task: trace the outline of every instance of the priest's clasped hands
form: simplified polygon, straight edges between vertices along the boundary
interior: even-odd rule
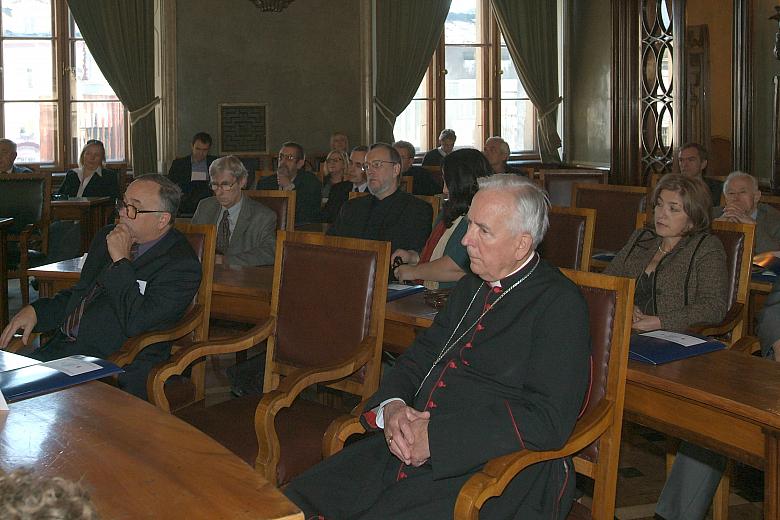
[[[425,463],[430,457],[430,451],[428,439],[428,426],[430,418],[430,411],[421,412],[408,406],[401,401],[393,401],[384,406],[384,435],[390,451],[405,464],[417,467]]]

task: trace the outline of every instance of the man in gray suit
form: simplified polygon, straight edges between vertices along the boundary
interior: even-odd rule
[[[243,195],[242,189],[246,187],[248,174],[242,162],[234,156],[227,156],[214,160],[209,168],[210,186],[215,195],[201,200],[192,218],[192,224],[217,224],[217,263],[245,266],[271,265],[274,263],[276,234],[276,214],[261,203]]]
[[[780,211],[767,204],[760,203],[761,194],[756,178],[746,172],[734,171],[726,179],[723,186],[723,192],[727,205],[714,209],[715,220],[723,220],[740,223],[756,224],[754,253],[760,253],[768,251],[780,251]]]

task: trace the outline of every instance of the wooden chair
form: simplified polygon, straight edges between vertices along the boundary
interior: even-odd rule
[[[594,169],[590,170],[586,169],[543,169],[538,171],[538,177],[540,185],[548,194],[552,205],[556,206],[569,207],[572,203],[572,187],[575,183],[584,184],[605,184],[607,180],[608,171]]]
[[[274,211],[277,216],[277,230],[294,230],[295,224],[296,191],[256,190],[246,190],[243,194],[265,205]]]
[[[48,252],[48,243],[51,208],[51,173],[29,173],[25,174],[4,174],[0,176],[0,209],[3,217],[12,217],[14,221],[7,234],[8,248],[8,279],[19,278],[23,305],[29,304],[29,278],[26,272],[28,268],[45,263],[43,259]]]
[[[401,190],[411,194],[413,193],[413,184],[414,178],[411,176],[400,176],[400,182],[399,186]]]
[[[434,195],[430,196],[426,195],[415,195],[415,197],[431,205],[432,209],[432,221],[435,222],[438,215],[441,210],[442,201],[440,196]]]
[[[348,200],[352,200],[352,199],[369,195],[369,194],[368,190],[364,192],[349,192],[348,196]]]
[[[716,336],[724,340],[728,346],[732,345],[746,334],[748,325],[748,298],[751,275],[752,259],[755,237],[755,225],[728,222],[724,221],[713,221],[712,226],[712,232],[722,241],[726,254],[728,279],[729,285],[728,300],[728,310],[725,318],[717,325],[706,324],[698,325],[691,329],[701,335]]]
[[[297,232],[278,233],[270,318],[239,337],[199,343],[181,351],[167,363],[152,372],[149,385],[150,400],[163,410],[171,410],[163,383],[173,375],[182,373],[190,363],[205,356],[241,351],[267,338],[263,396],[246,396],[206,408],[201,403],[179,411],[177,415],[213,437],[255,467],[271,483],[280,485],[322,459],[322,437],[327,425],[342,412],[298,397],[305,388],[320,383],[367,399],[378,388],[390,252],[389,243]],[[340,310],[334,313],[321,312],[325,308]]]
[[[762,195],[759,203],[763,203],[768,204],[775,208],[775,209],[780,210],[780,196],[763,194]]]
[[[593,238],[596,216],[596,211],[588,208],[572,208],[552,206],[549,215],[549,228],[546,234],[546,238],[539,246],[538,250],[541,256],[557,267],[586,271],[590,271],[590,267],[593,245]]]
[[[625,244],[634,230],[636,215],[644,211],[647,188],[632,186],[620,186],[600,184],[585,184],[575,183],[572,188],[572,207],[581,208],[591,208],[596,210],[596,218],[593,248],[598,253],[619,251]]]
[[[174,342],[172,352],[174,353],[184,345],[208,339],[209,333],[209,323],[216,243],[216,225],[198,225],[176,221],[175,228],[186,236],[201,262],[202,272],[200,286],[192,304],[175,326],[165,330],[148,332],[127,340],[121,348],[108,359],[120,366],[128,365],[148,346],[161,342]],[[204,399],[205,393],[205,363],[201,362],[192,367],[192,378],[186,383],[186,388],[177,388],[179,395],[189,395],[190,400]]]
[[[580,288],[589,306],[593,364],[591,388],[587,403],[566,445],[559,450],[545,452],[519,451],[493,459],[467,481],[461,490],[455,506],[455,519],[478,519],[480,507],[490,498],[500,495],[507,485],[523,468],[541,461],[575,455],[575,470],[595,480],[592,512],[588,512],[581,504],[575,503],[569,518],[591,517],[598,519],[613,519],[625,388],[634,288],[634,280],[578,271],[562,270]],[[341,418],[330,426],[324,438],[323,450],[328,456],[340,450],[350,435],[364,432],[357,415],[361,410],[355,410],[351,416]]]

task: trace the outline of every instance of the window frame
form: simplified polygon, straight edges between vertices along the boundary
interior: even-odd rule
[[[488,22],[481,24],[480,42],[473,44],[446,44],[443,31],[423,80],[427,80],[427,98],[413,98],[413,101],[423,101],[426,106],[427,121],[426,142],[419,143],[420,151],[417,155],[421,157],[425,152],[438,146],[438,136],[440,131],[445,128],[447,98],[445,89],[446,71],[445,59],[447,46],[458,47],[477,47],[481,55],[482,69],[477,74],[477,81],[482,81],[477,90],[483,95],[472,99],[482,101],[485,108],[477,122],[482,134],[481,138],[482,144],[489,137],[501,134],[501,35],[494,11],[488,0],[478,0],[479,16]],[[537,136],[537,126],[532,125],[534,148],[526,150],[512,150],[510,156],[511,160],[540,160]],[[507,98],[513,100],[526,98]]]
[[[48,37],[4,36],[0,20],[0,131],[5,135],[5,118],[6,104],[25,101],[34,102],[55,102],[57,114],[56,128],[57,132],[57,141],[55,145],[55,157],[53,162],[27,163],[17,162],[19,164],[43,171],[61,171],[77,167],[80,149],[71,155],[70,144],[74,136],[71,128],[72,106],[87,101],[72,99],[71,81],[69,75],[76,72],[72,59],[75,49],[75,42],[83,41],[83,37],[76,37],[73,30],[75,25],[66,0],[51,0],[51,9],[52,35]],[[3,80],[5,56],[2,50],[2,43],[11,40],[39,40],[52,42],[53,66],[52,75],[57,97],[44,100],[36,99],[6,101]],[[121,101],[117,100],[124,112],[124,126],[122,130],[125,152],[125,157],[106,163],[110,165],[128,165],[132,158],[131,133],[128,110]]]

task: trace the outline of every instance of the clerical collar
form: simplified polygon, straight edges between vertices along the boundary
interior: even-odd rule
[[[524,268],[533,260],[536,255],[535,250],[526,260],[523,264],[522,264],[515,270],[503,278],[503,281],[511,277],[516,274]],[[488,282],[488,284],[491,288],[496,287],[502,287],[501,280],[497,280],[492,282]]]

